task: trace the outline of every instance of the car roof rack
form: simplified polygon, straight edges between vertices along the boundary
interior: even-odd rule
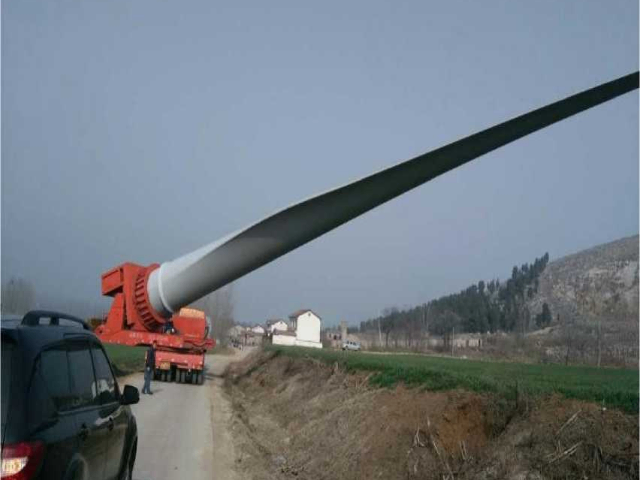
[[[63,313],[53,311],[39,310],[33,310],[26,313],[22,319],[21,325],[35,326],[40,324],[39,321],[42,318],[50,318],[50,325],[59,325],[59,320],[62,319],[78,323],[86,330],[91,330],[88,324],[83,320],[79,318]]]

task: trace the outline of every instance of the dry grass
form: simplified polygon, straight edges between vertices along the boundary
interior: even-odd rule
[[[338,362],[327,364],[317,359],[285,357],[271,352],[255,358],[229,372],[227,385],[235,410],[235,434],[243,455],[238,467],[243,477],[263,479],[298,477],[304,479],[398,478],[449,479],[484,478],[637,478],[638,457],[631,454],[638,451],[637,415],[602,409],[597,405],[555,396],[545,398],[520,396],[518,402],[488,393],[477,393],[459,390],[432,392],[398,385],[391,389],[372,388],[367,377],[372,372],[349,372]]]

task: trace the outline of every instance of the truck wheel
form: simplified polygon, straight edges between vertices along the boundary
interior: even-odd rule
[[[198,385],[202,385],[204,381],[204,371],[199,371],[197,375],[197,383]]]
[[[192,375],[192,382],[194,385],[198,383],[198,379],[199,373],[197,372],[193,372]]]

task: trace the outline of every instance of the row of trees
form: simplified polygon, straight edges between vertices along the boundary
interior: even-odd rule
[[[36,304],[36,293],[34,287],[29,281],[16,277],[11,277],[8,281],[3,283],[1,289],[1,304],[0,308],[3,314],[16,314],[21,315],[34,308]]]
[[[548,325],[552,318],[549,306],[545,303],[542,311],[532,320],[526,301],[532,299],[539,289],[539,277],[547,265],[550,257],[547,252],[531,264],[526,263],[519,267],[513,266],[511,278],[502,284],[498,278],[487,282],[481,280],[458,293],[441,297],[426,304],[402,310],[395,307],[386,309],[380,317],[361,322],[360,332],[378,332],[388,347],[390,336],[396,339],[403,338],[405,344],[410,345],[412,340],[419,338],[422,331],[443,336],[451,331],[464,332],[526,331],[530,329],[534,322],[539,328]]]
[[[228,330],[235,325],[234,312],[234,304],[233,283],[202,298],[191,305],[192,307],[204,311],[207,317],[211,319],[212,323],[209,335],[221,342],[226,341]]]

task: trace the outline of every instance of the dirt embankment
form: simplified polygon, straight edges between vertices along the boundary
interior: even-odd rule
[[[264,479],[354,479],[359,478],[478,479],[638,478],[638,417],[613,410],[603,410],[597,405],[555,397],[535,400],[519,398],[518,405],[494,397],[461,391],[429,392],[399,386],[393,390],[370,388],[366,374],[350,374],[312,359],[295,359],[263,353],[231,367],[227,373],[226,388],[232,400],[233,414],[232,428],[237,452],[236,467],[243,478]]]

